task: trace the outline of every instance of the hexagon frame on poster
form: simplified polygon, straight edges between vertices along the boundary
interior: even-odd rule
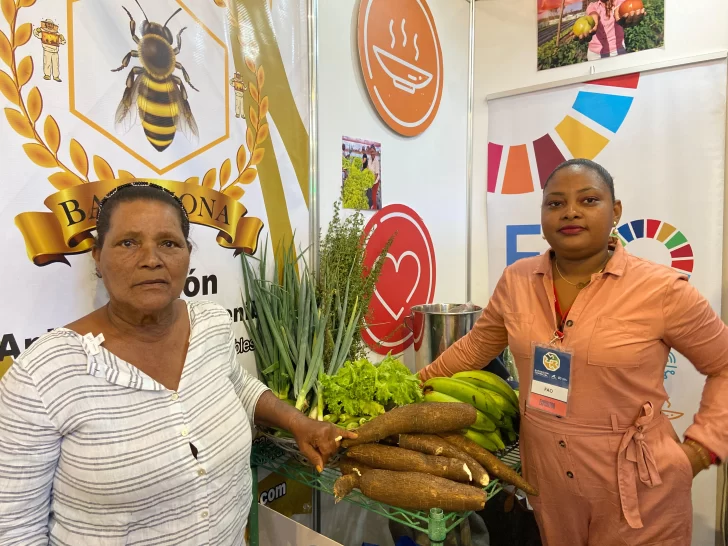
[[[230,123],[228,106],[230,97],[227,83],[229,76],[229,51],[224,41],[219,38],[180,0],[174,0],[224,51],[224,77],[223,88],[225,92],[225,134],[219,137],[188,154],[162,167],[156,165],[129,146],[121,141],[119,137],[109,132],[76,108],[75,99],[75,52],[73,43],[74,21],[74,5],[80,0],[68,0],[67,10],[68,32],[69,36],[68,43],[69,99],[69,111],[76,117],[105,137],[160,176],[181,165],[193,158],[202,154],[226,140],[230,137]]]

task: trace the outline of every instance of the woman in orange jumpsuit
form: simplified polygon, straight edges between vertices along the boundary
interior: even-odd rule
[[[618,244],[613,232],[622,214],[622,204],[615,198],[612,178],[604,168],[588,160],[572,160],[558,167],[544,186],[541,229],[551,248],[542,256],[520,260],[505,270],[485,311],[471,332],[420,373],[422,380],[479,368],[509,346],[514,356],[521,380],[521,453],[525,478],[539,488],[540,496],[530,498],[545,546],[685,546],[691,544],[692,524],[691,486],[694,475],[728,455],[728,329],[703,297],[689,283],[686,275],[631,255]],[[660,410],[667,398],[663,385],[665,364],[671,347],[686,356],[707,379],[700,408],[682,443]],[[554,353],[564,362],[570,360],[569,382],[549,399],[537,371],[541,362],[552,371]]]

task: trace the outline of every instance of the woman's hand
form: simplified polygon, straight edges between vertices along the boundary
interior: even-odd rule
[[[342,439],[355,439],[357,435],[332,424],[311,419],[302,414],[292,422],[289,430],[294,436],[300,450],[315,467],[318,472],[322,472],[324,466],[330,457],[337,452]]]
[[[338,449],[341,439],[355,439],[357,435],[339,428],[332,424],[314,420],[278,398],[269,390],[262,394],[255,408],[255,424],[259,426],[279,428],[286,430],[292,433],[301,451],[317,469],[320,473],[328,460]]]
[[[628,13],[624,16],[620,18],[618,11],[616,12],[619,22],[625,26],[632,26],[637,24],[642,21],[647,11],[643,8],[641,9],[632,11]]]
[[[599,19],[598,15],[595,13],[590,15],[591,16],[595,23],[591,30],[591,31],[588,32],[577,36],[581,41],[594,35],[597,31],[599,26]]]
[[[680,446],[690,462],[692,468],[693,478],[710,466],[710,459],[705,448],[699,448],[693,443],[679,443]],[[705,451],[705,453],[701,453],[701,449]]]
[[[591,37],[594,33],[595,31],[593,28],[592,31],[578,35],[577,36],[580,40],[584,40]]]

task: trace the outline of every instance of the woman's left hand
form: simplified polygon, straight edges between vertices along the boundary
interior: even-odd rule
[[[696,448],[691,445],[684,443],[679,443],[680,446],[684,452],[690,462],[692,468],[693,478],[701,472],[706,469],[703,457],[698,452]]]
[[[293,435],[300,450],[315,467],[320,474],[328,459],[337,452],[342,439],[354,439],[358,436],[354,432],[347,431],[330,423],[313,420],[303,414],[291,424],[290,431]]]

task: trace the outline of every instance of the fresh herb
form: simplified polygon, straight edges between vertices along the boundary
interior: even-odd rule
[[[269,291],[265,283],[265,274],[267,265],[267,243],[259,263],[259,272],[257,278],[253,267],[250,262],[257,259],[243,254],[242,256],[245,316],[243,322],[248,334],[254,342],[256,349],[254,353],[259,375],[278,398],[283,400],[287,399],[293,378],[291,367],[286,365],[282,361],[288,360],[288,351],[281,352],[281,345],[276,338],[279,334],[278,322],[284,318],[280,315],[282,310],[276,303],[275,288]],[[254,301],[257,314],[253,315],[253,307]]]
[[[324,397],[322,385],[328,376],[336,375],[346,361],[355,361],[367,351],[359,333],[365,325],[365,314],[385,257],[391,243],[391,239],[374,262],[373,267],[364,267],[366,241],[363,233],[364,217],[359,213],[342,220],[340,215],[340,207],[337,202],[333,219],[321,244],[321,261],[318,276],[311,273],[302,253],[298,253],[293,240],[286,249],[278,248],[272,278],[268,279],[267,243],[260,258],[242,255],[244,285],[245,327],[256,346],[255,357],[259,375],[279,399],[289,402],[301,411],[309,410],[309,416],[320,420],[324,419]],[[399,394],[393,384],[390,399],[405,400],[407,394]],[[365,415],[375,415],[381,405],[374,402]]]
[[[320,244],[320,259],[317,286],[319,301],[339,298],[344,313],[333,313],[328,334],[325,341],[324,354],[325,362],[337,361],[340,365],[347,360],[354,361],[365,356],[367,348],[361,337],[361,331],[366,325],[370,299],[380,275],[384,260],[392,243],[393,237],[388,241],[374,262],[372,268],[364,265],[366,240],[363,232],[364,224],[364,215],[359,212],[342,218],[339,201],[334,205],[334,215]],[[343,354],[340,347],[335,355],[336,337],[340,331],[347,333],[352,317],[356,318],[351,333],[350,347]],[[336,369],[332,369],[329,373],[336,373]]]

